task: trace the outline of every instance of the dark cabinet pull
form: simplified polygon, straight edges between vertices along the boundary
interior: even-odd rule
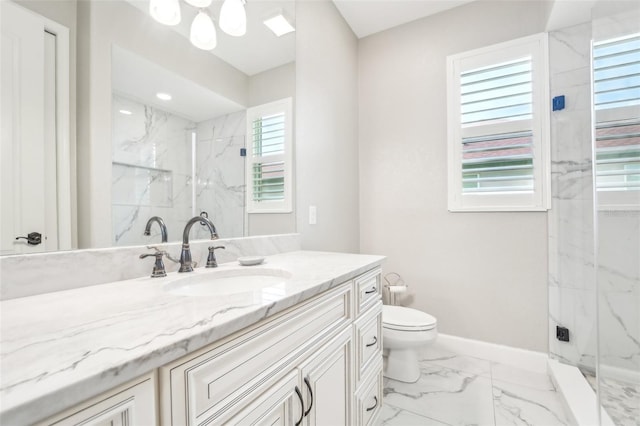
[[[377,292],[377,288],[374,286],[372,289],[365,291],[365,294],[371,294]]]
[[[365,347],[370,347],[376,345],[377,343],[377,337],[375,336],[373,336],[373,342],[365,345],[367,346]]]
[[[377,396],[374,396],[374,400],[375,402],[373,406],[366,409],[367,412],[374,410],[377,406],[378,405],[378,401]]]
[[[301,424],[304,417],[305,416],[304,405],[302,394],[298,386],[295,386],[295,391],[299,399],[301,406],[301,414],[300,418],[295,424],[295,426],[299,426]]]
[[[310,403],[308,408],[304,414],[305,417],[309,414],[312,408],[313,404],[313,399],[314,399],[313,395],[313,391],[310,384],[309,380],[306,376],[304,379],[304,381],[308,389],[310,396]]]
[[[26,237],[24,236],[20,236],[15,238],[15,240],[24,239],[26,239],[28,244],[31,245],[37,245],[41,244],[42,240],[42,236],[40,233],[36,232],[31,232]]]

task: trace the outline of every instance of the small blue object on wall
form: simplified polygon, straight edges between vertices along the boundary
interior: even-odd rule
[[[246,148],[241,148],[240,151],[240,156],[245,157],[246,155]]]
[[[566,96],[562,95],[561,96],[557,96],[553,98],[552,103],[552,110],[555,111],[563,110],[565,107],[565,97]]]

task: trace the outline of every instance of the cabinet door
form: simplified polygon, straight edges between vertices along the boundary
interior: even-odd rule
[[[241,411],[230,419],[226,424],[233,425],[262,425],[293,426],[297,424],[303,415],[302,398],[302,392],[299,386],[299,375],[297,370],[294,370],[274,385],[270,387],[254,401],[250,403]]]
[[[155,378],[153,374],[126,384],[55,416],[39,424],[41,426],[47,425],[64,426],[90,425],[95,426],[114,426],[147,425],[152,426],[157,424],[155,390]]]
[[[353,391],[352,348],[352,331],[348,329],[341,333],[324,346],[320,352],[310,358],[300,366],[301,377],[304,397],[305,416],[302,425],[328,425],[335,426],[352,424],[351,418],[352,412],[351,402]]]

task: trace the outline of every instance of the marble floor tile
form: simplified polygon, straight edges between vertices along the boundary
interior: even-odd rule
[[[560,397],[547,375],[478,358],[460,355],[438,347],[437,342],[420,355],[421,376],[416,383],[406,383],[384,378],[384,404],[377,426],[446,425],[488,425],[492,426],[515,425],[540,426],[568,425],[568,421]]]
[[[380,416],[377,423],[377,426],[450,426],[446,424],[430,418],[418,415],[406,410],[392,406],[388,404],[384,404],[382,408]]]
[[[548,374],[535,372],[508,365],[494,362],[491,362],[491,376],[494,381],[499,381],[512,383],[540,390],[555,391],[555,388]]]
[[[607,378],[602,379],[600,395],[601,405],[616,425],[623,426],[640,426],[640,385],[632,383],[624,382]],[[593,389],[597,392],[597,381],[595,375],[583,372],[585,377]]]
[[[489,376],[491,373],[491,362],[483,359],[466,356],[453,353],[443,350],[438,350],[437,348],[432,351],[426,350],[422,353],[420,358],[421,364],[426,363],[443,367],[458,371],[462,371],[468,373],[481,376]]]
[[[559,396],[555,390],[540,390],[529,387],[493,380],[493,393],[496,425],[542,425],[549,426],[569,424]]]
[[[409,384],[391,380],[385,380],[384,395],[385,403],[397,408],[451,425],[494,425],[494,418],[491,382],[489,378],[464,372],[431,365],[421,367],[422,375],[416,383]]]

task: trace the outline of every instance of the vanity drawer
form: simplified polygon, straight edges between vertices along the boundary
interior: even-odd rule
[[[367,378],[365,383],[356,394],[356,401],[355,405],[356,421],[356,426],[368,426],[374,424],[379,416],[383,402],[383,386],[382,361],[381,359],[375,369],[371,370],[376,372]]]
[[[357,310],[356,315],[358,315],[366,310],[370,306],[376,303],[381,297],[380,269],[375,269],[357,277],[354,281],[355,292],[357,296],[356,305]]]
[[[284,372],[282,366],[303,353],[308,347],[342,326],[351,322],[351,286],[343,285],[293,309],[277,315],[243,332],[239,332],[215,345],[161,368],[162,404],[162,423],[166,425],[197,425],[221,422],[219,418],[236,404],[263,388],[266,384],[278,379]]]
[[[356,386],[358,386],[363,377],[368,370],[371,364],[376,362],[382,358],[382,304],[379,300],[373,307],[354,323],[356,351]]]

